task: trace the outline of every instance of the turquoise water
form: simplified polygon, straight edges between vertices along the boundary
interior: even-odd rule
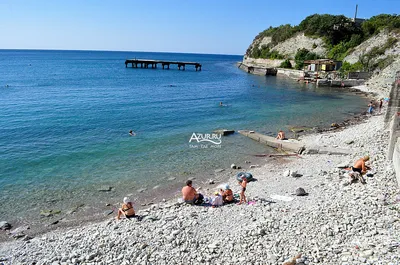
[[[222,138],[222,144],[216,148],[191,148],[188,141],[193,133],[209,133],[218,128],[239,129],[250,129],[273,135],[281,128],[287,130],[289,126],[327,126],[333,122],[337,122],[365,109],[366,100],[352,94],[300,84],[288,79],[250,75],[238,69],[234,63],[241,60],[241,56],[158,53],[78,51],[46,51],[0,50],[0,203],[0,216],[7,220],[18,218],[37,217],[40,209],[57,207],[63,210],[82,202],[88,205],[94,205],[100,201],[112,201],[126,193],[137,199],[142,195],[137,191],[145,187],[151,191],[154,186],[165,186],[170,177],[179,183],[190,176],[208,177],[218,168],[226,168],[232,163],[243,161],[249,154],[271,152],[265,148],[239,135]],[[124,61],[128,58],[141,58],[165,60],[201,62],[203,69],[200,73],[188,66],[186,71],[178,71],[174,65],[170,70],[125,68]],[[103,186],[111,186],[115,189],[109,193],[99,193],[98,189]],[[16,211],[19,205],[24,205],[27,211]],[[136,137],[129,136],[129,130],[136,131]],[[227,105],[219,108],[220,101]]]

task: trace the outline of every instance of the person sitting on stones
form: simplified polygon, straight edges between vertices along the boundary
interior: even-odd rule
[[[285,138],[285,134],[281,129],[278,133],[277,137],[276,138],[276,139],[281,140],[287,140],[286,136]]]
[[[364,156],[364,157],[357,160],[354,164],[355,165],[351,167],[352,171],[357,172],[361,174],[365,174],[369,168],[369,167],[365,165],[366,161],[367,161],[371,158],[368,156]]]
[[[211,201],[211,205],[214,209],[214,207],[222,206],[223,204],[223,199],[220,193],[220,191],[219,193],[218,191],[214,193],[215,197],[214,198],[213,197]]]
[[[124,197],[122,206],[118,210],[118,214],[116,218],[118,220],[122,217],[120,216],[125,216],[125,218],[130,218],[135,216],[135,212],[133,208],[133,204],[129,198],[128,197]]]
[[[203,201],[204,196],[196,191],[196,189],[192,187],[192,182],[191,180],[187,180],[186,183],[186,187],[185,185],[182,189],[182,194],[184,202],[191,204],[195,204],[198,205],[202,203]]]
[[[230,190],[229,185],[226,185],[225,188],[225,190],[220,189],[221,195],[222,193],[222,198],[224,203],[230,203],[234,201],[233,193],[231,189]]]

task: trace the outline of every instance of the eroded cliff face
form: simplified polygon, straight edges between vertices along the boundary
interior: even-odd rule
[[[304,48],[319,55],[323,57],[327,55],[327,50],[323,41],[321,38],[312,38],[304,35],[304,33],[299,33],[294,36],[286,40],[275,45],[272,45],[272,37],[265,37],[254,40],[249,47],[248,52],[245,56],[245,58],[251,58],[251,52],[255,47],[261,49],[265,45],[269,45],[272,51],[277,51],[281,54],[287,56],[287,58],[293,59],[298,49]]]
[[[370,70],[373,74],[371,78],[366,84],[382,87],[384,89],[388,89],[393,82],[397,71],[400,71],[400,32],[395,30],[393,31],[383,30],[382,32],[369,38],[354,48],[348,51],[348,55],[342,61],[354,64],[363,60],[370,60],[367,64],[374,66]],[[276,51],[290,59],[293,66],[295,65],[293,59],[298,50],[304,48],[319,55],[321,58],[327,58],[328,51],[322,38],[313,38],[305,36],[304,33],[299,33],[294,36],[286,40],[275,45],[272,45],[272,37],[256,38],[249,47],[247,54],[243,57],[243,63],[250,66],[267,67],[272,67],[277,68],[284,60],[274,59],[276,60],[259,58],[256,59],[251,57],[251,50],[254,48],[262,49],[263,45],[268,45],[272,51]],[[388,45],[389,42],[395,43],[392,45]]]
[[[378,56],[373,59],[378,60],[391,56],[397,57],[400,53],[400,34],[394,32],[390,32],[386,30],[366,40],[362,43],[356,47],[345,57],[343,61],[346,61],[353,64],[359,61],[360,57],[368,53],[373,49],[382,47],[388,42],[389,38],[393,38],[398,40],[394,45],[394,46],[389,48],[385,50],[384,54]]]
[[[327,51],[321,38],[311,38],[304,35],[304,33],[300,33],[295,36],[286,40],[285,42],[279,43],[275,46],[274,46],[273,50],[275,50],[282,54],[286,55],[290,58],[294,58],[295,55],[298,49],[300,49],[304,48],[321,56],[326,56]]]

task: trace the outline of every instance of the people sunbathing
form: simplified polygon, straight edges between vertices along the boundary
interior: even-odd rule
[[[118,214],[116,218],[118,220],[123,216],[126,218],[130,218],[135,216],[135,212],[133,208],[133,204],[129,198],[128,197],[124,197],[122,206],[118,210]]]
[[[276,139],[281,140],[287,140],[286,136],[285,138],[285,134],[281,129],[278,133],[277,137],[276,138]]]
[[[184,202],[191,204],[194,204],[198,205],[202,203],[203,203],[203,199],[204,197],[202,194],[198,193],[196,189],[192,187],[192,182],[191,180],[187,180],[186,183],[186,187],[185,185],[182,189],[182,195]]]
[[[211,206],[214,207],[222,206],[223,204],[223,199],[221,194],[219,193],[221,192],[215,192],[214,195],[216,195],[212,198],[211,202]]]
[[[221,189],[220,190],[221,195],[222,193],[222,198],[224,203],[230,203],[234,201],[233,193],[231,189],[230,190],[229,185],[225,185],[225,190]]]

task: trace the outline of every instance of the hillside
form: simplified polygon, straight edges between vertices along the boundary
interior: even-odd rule
[[[337,16],[325,14],[323,15],[315,14],[305,18],[299,25],[293,26],[287,24],[277,27],[270,27],[257,35],[247,50],[242,63],[268,67],[277,67],[302,69],[302,61],[323,58],[327,58],[344,62],[341,72],[344,76],[349,71],[369,71],[377,74],[384,71],[388,67],[399,60],[400,44],[400,16],[383,14],[372,17],[360,23],[355,23],[350,19],[342,15]],[[286,60],[286,64],[280,64]]]

